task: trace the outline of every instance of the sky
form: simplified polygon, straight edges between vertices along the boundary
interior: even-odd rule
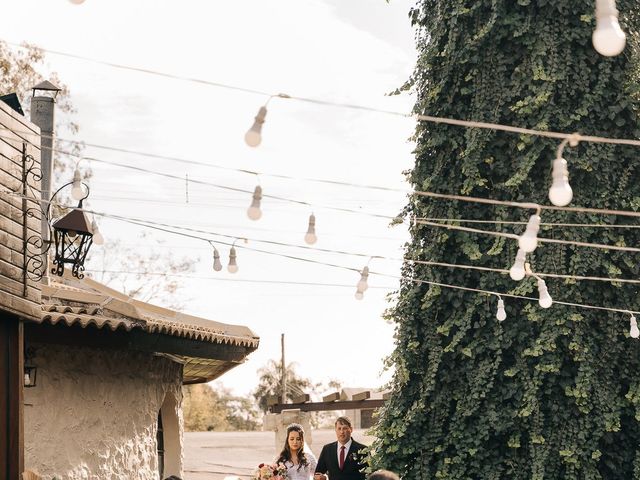
[[[142,257],[155,251],[161,259],[148,267],[159,274],[167,260],[194,259],[195,271],[179,278],[181,285],[176,298],[163,297],[152,300],[162,306],[180,302],[184,312],[225,323],[246,325],[260,337],[260,348],[219,381],[238,394],[247,394],[257,386],[257,370],[271,359],[279,360],[281,334],[285,334],[286,361],[295,363],[297,372],[315,382],[340,381],[344,386],[378,388],[390,379],[391,371],[383,372],[383,360],[393,349],[394,326],[383,320],[383,313],[394,301],[387,296],[397,288],[404,243],[408,240],[406,225],[388,226],[406,203],[405,171],[413,165],[413,120],[400,116],[260,95],[243,89],[409,113],[415,100],[410,95],[388,96],[408,79],[415,64],[414,34],[408,21],[411,0],[243,0],[126,0],[88,0],[77,6],[66,0],[10,0],[3,5],[3,16],[17,20],[4,23],[0,39],[15,44],[27,41],[51,51],[235,87],[231,89],[128,70],[52,53],[46,55],[47,69],[57,72],[70,89],[80,130],[74,139],[92,144],[185,159],[203,164],[196,165],[86,146],[82,155],[104,161],[80,160],[78,168],[93,170],[88,208],[101,212],[209,232],[216,246],[226,267],[230,243],[236,242],[239,272],[212,271],[212,246],[205,241],[147,229],[105,217],[97,218],[105,239],[119,242],[119,249],[95,250],[87,269],[100,269],[105,257],[109,269],[136,271],[136,264],[114,266],[126,250]],[[248,147],[242,140],[259,108],[270,100],[259,148]],[[365,266],[389,277],[371,274],[363,300],[354,299],[358,272],[311,262],[321,262],[360,270]],[[247,217],[252,191],[258,183],[266,194],[293,201],[262,198],[262,218],[254,222]],[[313,248],[360,254],[348,255],[303,248],[309,214],[315,214],[318,241]],[[172,178],[116,167],[112,161],[178,177]],[[316,179],[389,188],[384,190],[308,181]],[[110,286],[120,289],[125,282],[116,280]]]

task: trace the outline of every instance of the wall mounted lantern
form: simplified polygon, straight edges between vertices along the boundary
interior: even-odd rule
[[[35,387],[37,378],[37,368],[32,362],[35,356],[35,352],[33,348],[29,347],[25,351],[24,376],[24,387],[27,388]]]

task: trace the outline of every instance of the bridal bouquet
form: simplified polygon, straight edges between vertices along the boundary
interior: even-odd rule
[[[254,480],[285,480],[288,478],[286,466],[282,463],[274,464],[269,464],[261,463],[258,467],[254,475]]]

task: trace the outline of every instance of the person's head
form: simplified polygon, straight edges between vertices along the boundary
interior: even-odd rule
[[[396,474],[390,471],[386,470],[379,470],[377,471],[372,473],[368,476],[367,480],[400,480],[400,477]]]
[[[303,449],[304,443],[304,429],[300,424],[294,423],[287,426],[287,436],[285,444],[285,449],[287,449],[291,452],[297,452]]]
[[[350,440],[352,431],[352,424],[350,419],[345,416],[341,416],[336,419],[335,424],[335,430],[337,439],[341,444],[345,444]]]

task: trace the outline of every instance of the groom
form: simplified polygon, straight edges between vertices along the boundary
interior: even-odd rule
[[[335,423],[335,429],[337,441],[324,446],[318,460],[316,470],[314,476],[314,480],[327,480],[327,474],[329,480],[365,480],[364,467],[365,469],[363,449],[366,447],[351,438],[352,426],[350,419],[346,417],[338,417]]]

